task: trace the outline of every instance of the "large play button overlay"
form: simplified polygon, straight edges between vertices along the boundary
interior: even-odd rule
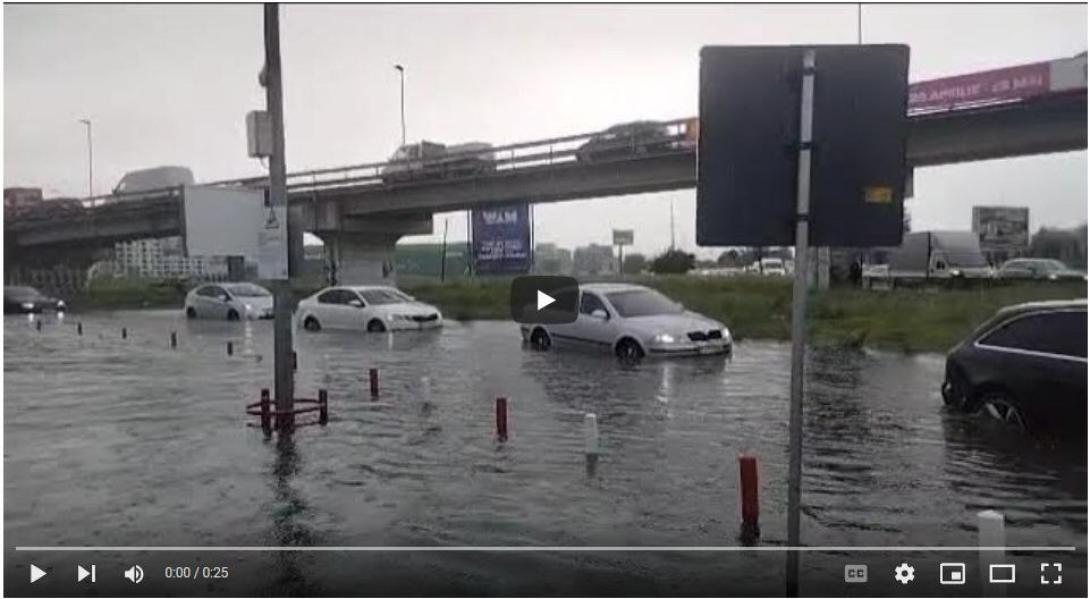
[[[510,305],[512,319],[519,323],[562,324],[574,322],[577,316],[577,311],[579,292],[578,283],[574,278],[558,276],[524,276],[513,279],[510,294]]]

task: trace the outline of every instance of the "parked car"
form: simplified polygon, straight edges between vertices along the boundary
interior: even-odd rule
[[[680,146],[678,142],[665,125],[652,121],[638,121],[615,125],[593,136],[576,150],[576,157],[579,162],[596,162],[622,159],[650,154],[669,152]]]
[[[609,351],[625,360],[638,359],[648,356],[689,356],[715,354],[731,354],[733,344],[730,332],[722,323],[686,309],[657,291],[639,285],[612,283],[594,283],[579,286],[579,312],[575,321],[567,324],[552,324],[532,323],[519,325],[523,340],[539,350],[564,345],[579,346]]]
[[[297,323],[310,332],[325,329],[340,329],[379,332],[399,330],[420,330],[440,327],[443,322],[441,313],[436,307],[423,303],[393,287],[387,286],[338,286],[327,288],[300,301],[297,310]]]
[[[788,276],[787,270],[783,260],[779,258],[764,258],[760,260],[759,270],[762,274],[768,276]]]
[[[967,412],[981,411],[1023,433],[1071,429],[1085,436],[1087,411],[1087,300],[1024,303],[1004,308],[953,349],[947,356],[944,382],[941,388],[943,400],[949,406]]]
[[[265,319],[273,317],[273,295],[266,289],[250,282],[235,282],[231,283],[209,283],[194,288],[186,295],[184,311],[188,318],[205,318],[235,321],[242,319]]]
[[[1017,279],[1059,281],[1087,281],[1086,273],[1071,269],[1061,261],[1053,259],[1035,258],[1018,258],[1005,261],[997,271],[995,277],[1003,279]]]
[[[471,142],[449,146],[439,143],[424,141],[419,143],[409,144],[399,147],[380,171],[380,176],[385,184],[415,180],[438,179],[455,177],[480,175],[495,170],[495,156],[492,150],[493,145],[482,142]]]
[[[25,286],[4,286],[4,314],[10,314],[41,313],[46,311],[61,312],[65,311],[67,306],[63,300],[48,296],[33,287]]]

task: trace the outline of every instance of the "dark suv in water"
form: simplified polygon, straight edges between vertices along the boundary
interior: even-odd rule
[[[948,354],[942,396],[946,405],[968,412],[981,411],[1021,432],[1046,433],[1073,433],[1085,439],[1087,416],[1087,304],[1085,300],[1027,303],[1003,308]]]

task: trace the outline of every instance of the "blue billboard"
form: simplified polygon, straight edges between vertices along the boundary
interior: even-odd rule
[[[474,272],[478,274],[522,274],[530,271],[532,263],[530,215],[528,205],[520,205],[497,208],[471,211],[471,232],[473,255]]]

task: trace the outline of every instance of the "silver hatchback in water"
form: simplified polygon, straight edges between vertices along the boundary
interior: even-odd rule
[[[574,322],[563,324],[528,323],[519,325],[523,339],[537,349],[547,349],[555,345],[572,345],[607,350],[624,359],[637,359],[646,356],[662,357],[666,356],[731,355],[733,343],[729,330],[722,323],[687,309],[656,291],[639,285],[612,283],[594,283],[579,286],[578,316]]]

